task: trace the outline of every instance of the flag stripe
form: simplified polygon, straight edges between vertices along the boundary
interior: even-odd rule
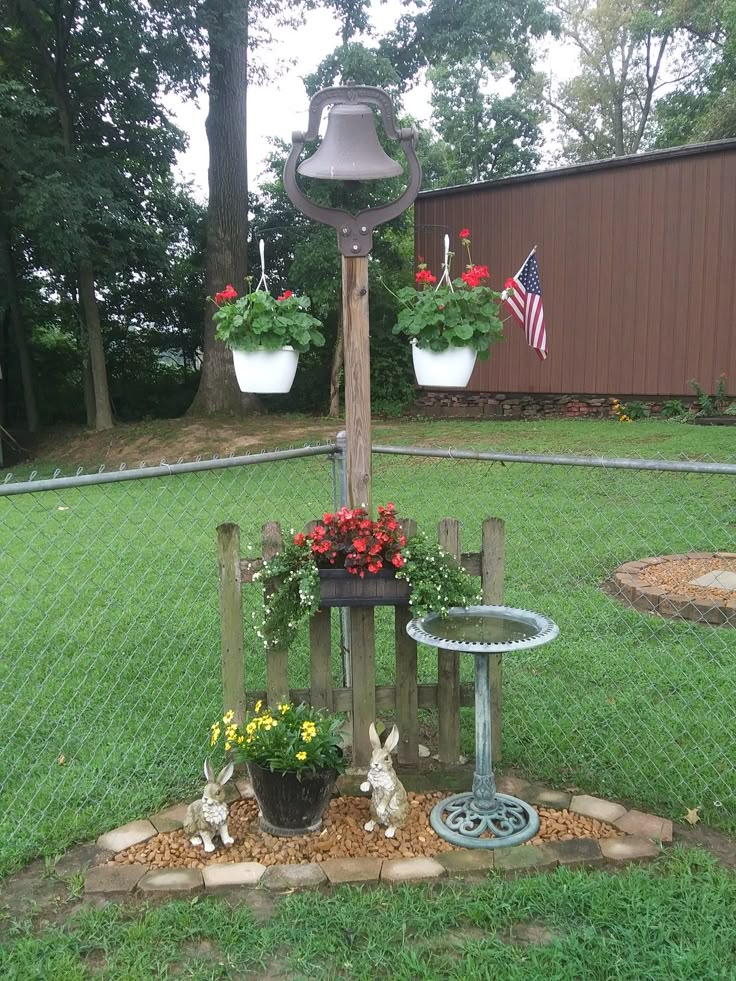
[[[512,294],[504,301],[524,332],[528,343],[537,353],[542,361],[547,358],[547,342],[538,266],[535,251],[533,251],[513,279],[514,289]]]

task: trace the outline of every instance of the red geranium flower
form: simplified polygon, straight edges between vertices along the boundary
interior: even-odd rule
[[[280,301],[286,300],[292,297],[293,295],[292,291],[288,290],[286,290],[283,294],[277,297],[277,300]]]
[[[461,278],[466,284],[472,288],[477,288],[481,283],[481,279],[489,279],[489,272],[487,266],[474,265],[462,274]]]
[[[424,284],[431,285],[437,282],[437,278],[428,269],[420,269],[415,276],[415,280],[417,284]]]
[[[459,234],[460,239],[464,241],[470,239],[470,232],[468,228],[463,228]]]
[[[504,289],[510,290],[515,288],[515,283],[513,278],[509,277],[504,284]]]
[[[227,301],[236,299],[238,295],[232,285],[228,284],[223,291],[216,293],[215,298],[215,302],[218,306],[222,303]]]

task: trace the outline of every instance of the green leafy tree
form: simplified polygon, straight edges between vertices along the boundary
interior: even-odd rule
[[[550,85],[546,98],[556,114],[561,134],[564,155],[570,160],[591,160],[636,153],[650,142],[655,100],[663,88],[680,83],[692,74],[695,51],[688,43],[690,28],[703,18],[701,0],[565,0],[554,4],[560,18],[562,36],[576,49],[581,69],[576,76],[559,86]]]
[[[427,72],[432,85],[432,122],[445,151],[444,183],[455,184],[491,179],[531,171],[539,161],[541,141],[540,125],[546,115],[540,84],[520,86],[511,97],[502,97],[488,93],[491,80],[483,64],[476,61],[466,60],[448,66],[444,64]]]
[[[31,238],[38,264],[73,282],[89,358],[94,397],[89,406],[98,430],[113,425],[98,286],[106,271],[114,267],[146,222],[146,201],[160,180],[167,178],[177,151],[184,145],[181,134],[171,124],[160,102],[164,88],[190,91],[202,71],[192,46],[198,32],[187,8],[166,0],[113,0],[105,5],[77,0],[57,0],[48,6],[26,0],[0,0],[0,21],[7,26],[0,36],[0,60],[4,74],[15,79],[49,108],[49,124],[39,143],[43,150],[55,149],[53,168],[37,166],[24,173],[23,194],[13,203],[13,223]]]
[[[714,0],[703,4],[691,12],[691,19],[687,24],[689,60],[695,66],[685,84],[660,99],[655,106],[653,144],[660,147],[736,137],[736,0]]]

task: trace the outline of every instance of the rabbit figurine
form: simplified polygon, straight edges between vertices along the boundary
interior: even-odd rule
[[[372,832],[377,823],[386,827],[385,836],[392,839],[396,831],[404,826],[408,816],[409,806],[405,790],[395,774],[391,758],[391,754],[398,744],[399,738],[398,728],[394,725],[383,747],[373,722],[369,729],[369,736],[373,751],[366,781],[359,788],[365,792],[372,790],[371,811],[371,819],[364,826],[365,831]]]
[[[188,806],[184,823],[184,830],[190,837],[191,843],[195,845],[204,844],[204,852],[211,852],[215,850],[212,838],[218,834],[224,846],[233,845],[234,840],[228,832],[227,821],[229,809],[225,799],[224,785],[232,776],[234,767],[232,763],[228,763],[219,774],[216,779],[209,760],[205,759],[204,771],[207,782],[201,799]]]

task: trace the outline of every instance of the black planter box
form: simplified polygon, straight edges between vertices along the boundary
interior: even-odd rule
[[[411,590],[406,580],[397,579],[393,571],[383,570],[377,573],[366,572],[365,577],[350,573],[343,569],[320,569],[320,607],[325,608],[336,607],[405,606],[409,605]]]

